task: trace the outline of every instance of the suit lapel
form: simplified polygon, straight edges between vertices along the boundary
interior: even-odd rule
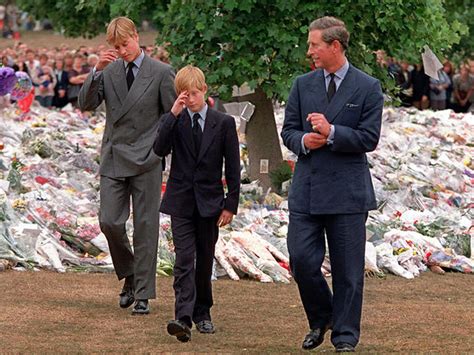
[[[150,59],[145,55],[141,66],[137,76],[134,81],[123,102],[120,112],[116,117],[115,121],[119,120],[122,117],[127,113],[140,98],[149,86],[154,79],[151,67]],[[123,80],[121,86],[127,91],[125,74],[125,70],[122,70]]]
[[[338,89],[334,95],[325,112],[325,116],[329,123],[333,122],[338,114],[349,100],[358,90],[355,81],[355,73],[353,67],[350,65],[348,71],[344,79],[341,83]],[[325,95],[326,103],[327,101],[327,96]],[[325,86],[323,91],[326,92]]]
[[[194,142],[192,134],[191,119],[186,109],[184,109],[182,114],[178,122],[179,122],[180,128],[179,130],[182,134],[184,143],[194,159],[196,158],[196,154],[194,146]]]
[[[197,161],[198,164],[205,154],[206,151],[212,142],[214,138],[215,134],[215,129],[217,122],[216,123],[216,118],[213,111],[210,109],[208,109],[203,134],[201,145]]]
[[[112,75],[112,81],[114,89],[122,105],[128,93],[128,91],[126,85],[126,79],[123,59],[119,59],[114,69],[114,75]]]
[[[310,102],[313,102],[317,105],[309,112],[325,112],[327,108],[328,103],[325,84],[324,73],[322,69],[318,69],[315,73],[314,77],[310,82],[309,90],[311,93],[311,97]]]

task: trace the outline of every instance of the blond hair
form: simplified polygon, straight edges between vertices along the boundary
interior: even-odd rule
[[[186,90],[195,89],[202,90],[206,89],[205,75],[202,70],[192,65],[188,65],[178,71],[175,78],[175,87],[178,94]]]
[[[106,40],[110,45],[114,45],[118,43],[123,43],[129,38],[137,34],[137,30],[135,25],[133,21],[126,17],[117,17],[112,20],[109,24],[107,28]]]

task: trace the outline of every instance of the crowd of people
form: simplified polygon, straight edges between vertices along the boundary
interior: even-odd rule
[[[45,48],[33,49],[24,43],[19,42],[14,45],[1,51],[1,65],[13,68],[16,71],[24,71],[31,77],[35,92],[35,99],[44,107],[61,109],[70,102],[73,107],[77,107],[78,94],[89,73],[99,60],[100,53],[107,49],[107,45],[100,45],[96,47],[81,46],[77,48],[71,48],[65,44],[57,48]],[[150,45],[142,47],[143,51],[152,58],[168,63],[168,53],[163,47]]]
[[[77,97],[80,89],[88,74],[98,61],[100,53],[108,48],[104,45],[93,47],[81,46],[76,49],[63,45],[58,48],[47,48],[33,49],[19,42],[12,48],[6,48],[1,53],[1,65],[27,72],[32,79],[35,90],[35,98],[42,106],[52,108],[62,108],[70,103],[77,108]],[[451,61],[445,60],[439,74],[439,81],[426,75],[422,64],[413,65],[405,61],[399,61],[393,58],[385,56],[384,51],[377,51],[378,62],[388,70],[389,74],[393,76],[400,90],[399,95],[402,105],[406,107],[413,106],[421,110],[429,108],[433,110],[452,109],[456,112],[474,112],[474,59],[465,60],[456,67]],[[169,63],[169,55],[164,47],[149,45],[141,47],[146,54],[165,63]]]
[[[443,68],[438,71],[438,75],[439,79],[437,80],[426,75],[422,64],[411,65],[406,61],[401,61],[385,56],[383,51],[378,51],[377,54],[378,63],[387,68],[389,74],[393,76],[397,85],[400,89],[399,97],[404,107],[414,106],[420,110],[427,109],[438,110],[451,109],[457,112],[474,112],[474,59],[464,60],[456,67],[449,59],[443,62]]]

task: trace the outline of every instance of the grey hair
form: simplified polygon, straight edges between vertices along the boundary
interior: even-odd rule
[[[335,40],[339,41],[344,49],[347,50],[349,42],[350,35],[343,21],[334,17],[326,16],[317,19],[312,22],[309,26],[309,31],[318,30],[322,30],[322,38],[325,43],[330,44]]]

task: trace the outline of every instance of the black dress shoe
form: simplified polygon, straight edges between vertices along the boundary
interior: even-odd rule
[[[355,351],[355,347],[353,345],[346,343],[340,343],[335,345],[335,349],[337,353],[344,352],[353,352]]]
[[[208,320],[203,320],[197,323],[196,324],[196,329],[201,333],[211,334],[215,333],[215,329],[213,324],[212,321]]]
[[[132,315],[144,315],[149,314],[150,310],[149,307],[148,300],[144,299],[145,300],[137,300],[132,310]]]
[[[121,308],[127,308],[131,306],[134,302],[135,301],[134,294],[134,290],[132,289],[126,289],[124,288],[120,294],[119,297],[119,304]]]
[[[326,332],[330,329],[331,325],[326,325],[325,327],[321,328],[311,329],[309,333],[306,336],[303,342],[302,347],[302,348],[306,350],[310,350],[315,348],[322,344],[324,340],[324,336]]]
[[[167,325],[167,330],[170,335],[174,336],[181,342],[188,342],[191,338],[191,332],[190,327],[183,322],[179,320],[170,320]]]

